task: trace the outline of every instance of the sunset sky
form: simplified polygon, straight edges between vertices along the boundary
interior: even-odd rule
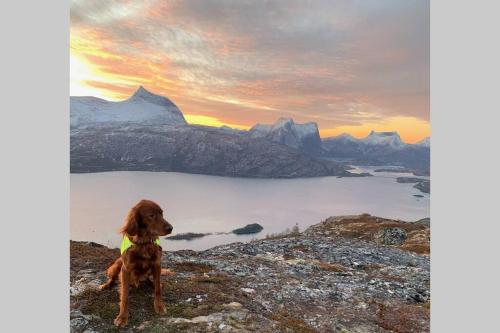
[[[398,131],[404,141],[412,143],[430,135],[429,112],[429,0],[410,0],[244,1],[216,0],[182,1],[131,1],[71,0],[70,72],[70,92],[72,96],[90,95],[112,100],[125,100],[141,85],[153,92],[166,96],[179,106],[188,122],[217,126],[225,124],[237,128],[248,128],[257,123],[271,123],[280,117],[291,117],[297,122],[317,121],[322,138],[346,132],[358,137],[366,136],[371,129],[379,131]]]

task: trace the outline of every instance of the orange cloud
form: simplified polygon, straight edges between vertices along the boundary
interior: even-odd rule
[[[320,133],[321,137],[337,136],[343,133],[348,133],[358,138],[362,138],[367,136],[371,130],[379,131],[397,131],[400,135],[403,141],[407,143],[415,143],[426,137],[431,135],[430,129],[430,125],[428,122],[412,117],[390,117],[392,118],[387,118],[380,122],[368,123],[355,126],[340,126],[333,128],[320,129]]]
[[[245,129],[256,123],[270,123],[282,116],[293,117],[297,122],[316,121],[323,137],[347,132],[359,137],[365,136],[372,129],[379,131],[398,131],[405,141],[414,142],[430,134],[428,64],[427,1],[411,5],[399,4],[384,12],[385,4],[365,8],[362,2],[343,6],[318,2],[305,6],[299,2],[285,6],[269,3],[269,8],[250,2],[234,2],[221,7],[217,3],[205,2],[187,3],[183,0],[172,2],[113,1],[72,3],[71,50],[71,95],[92,95],[113,100],[128,98],[141,85],[152,91],[169,97],[179,106],[190,123],[224,125]],[[297,12],[308,20],[296,21]]]

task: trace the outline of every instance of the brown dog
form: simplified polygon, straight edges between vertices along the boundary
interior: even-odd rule
[[[165,307],[161,299],[161,285],[160,281],[162,248],[159,245],[158,237],[167,235],[172,232],[173,228],[163,217],[163,212],[159,205],[150,200],[140,200],[129,212],[124,225],[120,231],[124,237],[124,241],[122,244],[122,255],[107,270],[108,279],[106,283],[100,286],[101,290],[107,288],[119,278],[121,283],[120,296],[120,312],[113,322],[117,326],[124,326],[127,324],[129,315],[127,303],[128,294],[130,285],[138,286],[140,281],[144,281],[152,277],[154,281],[154,309],[156,313],[165,313]]]

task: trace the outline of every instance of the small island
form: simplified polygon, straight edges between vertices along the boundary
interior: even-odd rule
[[[238,235],[245,234],[254,234],[259,232],[263,230],[263,228],[260,224],[256,223],[252,223],[254,224],[249,224],[244,227],[236,229],[235,229],[232,231],[233,233]]]
[[[203,237],[212,234],[210,233],[199,233],[187,232],[189,233],[185,233],[177,234],[172,236],[166,237],[164,238],[171,240],[192,240],[194,239]]]
[[[424,193],[430,193],[430,181],[428,180],[424,180],[414,185],[414,189],[415,188],[419,190]]]
[[[430,176],[430,174],[429,170],[412,169],[402,168],[382,168],[374,170],[374,172],[382,172],[401,173],[411,173],[415,176]]]
[[[412,177],[399,177],[396,179],[398,183],[418,183],[424,180],[424,179]]]
[[[424,193],[430,193],[430,180],[420,178],[410,177],[399,177],[395,180],[399,183],[416,183],[413,187],[419,190]]]
[[[337,178],[352,177],[369,177],[373,176],[373,175],[367,172],[355,173],[351,173],[353,172],[349,173],[348,173],[337,176]]]

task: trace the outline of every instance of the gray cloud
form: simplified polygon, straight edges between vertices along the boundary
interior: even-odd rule
[[[137,42],[146,49],[164,53],[169,61],[165,72],[189,86],[195,86],[205,94],[223,95],[235,99],[257,101],[278,110],[257,111],[268,114],[294,114],[303,119],[313,119],[327,126],[342,124],[355,124],[390,116],[410,116],[429,120],[429,1],[422,0],[260,1],[187,0],[183,1],[106,1],[71,1],[71,26],[98,28],[104,31],[115,40],[114,51],[140,55],[142,50],[129,45]]]

